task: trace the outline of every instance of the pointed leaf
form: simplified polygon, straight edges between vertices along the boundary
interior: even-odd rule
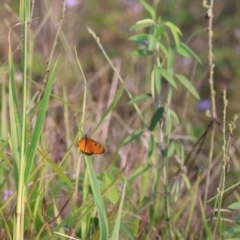
[[[160,68],[155,65],[154,66],[154,70],[153,68],[154,74],[156,89],[157,94],[160,95],[161,89],[161,77]]]
[[[163,117],[164,109],[163,107],[159,107],[155,112],[152,118],[151,123],[149,129],[150,131],[154,131],[153,130],[158,122],[159,122],[162,117]]]
[[[139,44],[140,45],[141,45],[147,48],[148,46],[149,39],[149,35],[147,34],[136,34],[129,38],[130,41],[133,41]]]
[[[197,91],[193,85],[185,76],[177,74],[174,75],[178,78],[178,79],[192,94],[194,96],[195,96],[199,101],[200,97]]]
[[[159,68],[159,71],[162,76],[174,87],[176,88],[177,86],[175,81],[172,75],[170,75],[170,73],[164,68]]]
[[[148,147],[148,158],[150,158],[152,154],[154,149],[154,145],[155,141],[154,142],[154,137],[151,133],[149,140]]]
[[[158,43],[160,48],[164,54],[167,59],[168,59],[168,51],[165,45],[159,40],[159,42]]]
[[[140,50],[136,50],[132,52],[131,53],[132,56],[149,56],[153,55],[153,52],[146,49],[138,49]]]
[[[179,45],[180,41],[179,39],[179,35],[183,35],[182,34],[179,28],[175,25],[170,22],[166,22],[165,25],[168,26],[172,33],[175,41],[176,45]]]
[[[158,43],[158,40],[155,36],[151,35],[149,37],[149,43],[148,50],[151,51],[155,49]]]
[[[128,103],[128,104],[132,104],[146,99],[152,97],[152,94],[148,93],[144,94],[142,94],[131,99]]]
[[[228,206],[228,208],[233,209],[240,209],[240,202],[235,202],[233,203]]]
[[[121,199],[120,204],[117,215],[117,218],[116,216],[114,227],[111,239],[113,240],[118,239],[119,239],[120,228],[121,220],[121,215],[123,211],[123,204],[125,196],[126,191],[127,179],[128,178],[125,178],[124,185],[121,195]]]
[[[29,148],[28,148],[26,165],[25,172],[25,181],[27,181],[31,170],[35,155],[39,139],[42,133],[43,126],[46,113],[51,93],[57,66],[58,61],[57,60],[50,75],[46,87],[43,97],[41,101],[40,109],[38,114],[34,130]]]
[[[152,19],[155,19],[156,13],[155,9],[153,8],[147,3],[143,0],[139,0],[139,1],[142,5],[149,13],[151,15]]]
[[[140,137],[143,132],[143,130],[141,129],[139,129],[135,131],[126,137],[123,142],[122,145],[123,146],[136,139]]]
[[[93,193],[94,200],[97,208],[99,221],[100,229],[100,235],[101,235],[100,239],[103,240],[109,239],[109,233],[108,222],[106,212],[106,208],[105,208],[103,200],[95,173],[93,167],[90,157],[86,155],[85,157],[85,161],[87,168],[88,173],[89,175],[89,179],[91,187],[91,189]]]
[[[196,60],[201,64],[202,64],[201,60],[200,59],[186,44],[182,43],[181,43],[178,45],[175,44],[172,46],[172,50],[173,49],[179,53],[181,55],[186,57],[195,59]]]
[[[155,24],[155,22],[151,19],[144,19],[137,22],[137,23],[130,28],[130,30],[134,30],[136,29],[143,28],[151,26],[154,26]]]
[[[155,28],[157,29],[155,30],[153,35],[155,35],[153,36],[159,40],[159,38],[165,31],[165,29],[163,25],[161,25]]]

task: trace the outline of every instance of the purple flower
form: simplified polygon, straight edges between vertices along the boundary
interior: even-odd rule
[[[71,8],[76,6],[80,4],[81,2],[81,0],[66,0],[66,6],[67,8]]]
[[[8,198],[13,194],[13,190],[4,190],[3,193],[3,201],[7,201]]]
[[[199,101],[197,105],[197,109],[201,111],[204,111],[210,108],[211,104],[211,103],[210,99],[203,99]]]

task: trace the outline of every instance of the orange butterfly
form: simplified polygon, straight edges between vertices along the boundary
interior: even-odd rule
[[[94,140],[90,138],[86,137],[88,136],[86,134],[80,141],[79,139],[78,146],[82,153],[86,154],[87,155],[97,154],[101,154],[105,152],[105,150],[103,146]]]

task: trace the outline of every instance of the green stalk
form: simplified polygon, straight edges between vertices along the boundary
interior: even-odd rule
[[[170,204],[170,198],[169,179],[169,166],[168,149],[170,145],[170,140],[169,142],[170,134],[171,122],[170,111],[170,106],[172,95],[172,90],[169,84],[169,90],[167,103],[166,112],[166,116],[167,122],[166,126],[167,146],[167,150],[165,154],[163,159],[164,161],[163,175],[164,177],[164,196],[165,200],[166,214],[165,219],[168,226],[169,235],[168,236],[169,239],[172,239],[172,225],[171,221],[172,221],[171,217]]]
[[[16,213],[17,211],[16,228],[16,239],[23,240],[24,238],[24,222],[25,194],[24,196],[25,189],[24,180],[25,162],[26,140],[26,111],[27,103],[26,105],[27,87],[27,66],[28,60],[27,55],[27,51],[28,23],[30,15],[30,4],[29,0],[21,0],[20,3],[20,15],[21,21],[23,25],[23,67],[22,90],[22,121],[21,132],[20,159],[18,167],[19,167],[19,179],[17,188],[18,188],[17,204],[17,208]]]
[[[24,192],[25,189],[24,182],[25,158],[25,154],[26,132],[26,88],[27,66],[27,23],[28,22],[24,21],[23,26],[23,31],[24,35],[23,40],[23,70],[22,89],[23,93],[22,95],[23,99],[22,106],[22,118],[21,145],[21,149],[19,167],[19,178],[18,187],[17,208],[17,217],[16,232],[17,234],[16,239],[24,239],[24,234],[23,236],[24,230],[24,203],[25,199]]]
[[[223,115],[223,144],[222,148],[223,150],[223,154],[222,167],[221,176],[218,189],[218,196],[216,200],[217,201],[218,209],[218,213],[214,230],[213,235],[213,239],[215,239],[215,237],[217,230],[218,222],[221,221],[221,208],[224,191],[225,187],[226,175],[226,164],[228,159],[226,145],[227,147],[226,134],[226,111],[228,102],[226,98],[226,90],[224,90],[223,95],[224,106]]]

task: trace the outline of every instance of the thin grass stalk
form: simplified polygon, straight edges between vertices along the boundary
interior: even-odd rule
[[[72,140],[70,136],[70,127],[71,125],[69,119],[70,121],[69,110],[69,106],[66,104],[64,104],[64,121],[65,125],[66,139],[66,145],[69,146],[71,145]],[[67,102],[68,101],[67,94],[67,90],[65,86],[63,86],[63,96],[64,102]],[[76,154],[73,154],[75,155],[71,155],[74,157],[76,157]],[[69,161],[69,165],[71,165],[71,161]]]
[[[91,34],[97,43],[99,47],[109,64],[113,70],[116,74],[118,78],[123,85],[124,81],[120,75],[118,71],[114,66],[112,62],[108,56],[100,42],[99,38],[96,36],[95,32],[93,32],[89,27],[88,30],[90,34]],[[140,109],[138,108],[137,104],[134,103],[133,105],[141,120],[143,124],[147,127],[148,127],[148,125],[145,120],[141,113]],[[126,86],[125,85],[125,89],[130,99],[134,98],[132,96],[132,95]]]
[[[186,210],[189,211],[188,218],[186,226],[185,236],[183,236],[187,239],[191,234],[190,235],[192,221],[193,221],[195,210],[196,209],[195,206],[197,205],[197,201],[199,186],[201,179],[201,172],[198,172],[197,179],[196,177],[196,182],[190,193],[192,197],[191,196],[190,202]]]
[[[2,138],[7,139],[8,134],[8,130],[7,117],[6,119],[7,113],[7,98],[6,94],[7,90],[6,82],[4,80],[5,76],[4,76],[2,81],[1,82],[1,118],[1,128],[0,133]],[[0,170],[2,174],[2,172],[3,169]],[[0,175],[2,176],[4,175]]]
[[[123,211],[123,206],[125,195],[127,183],[127,175],[124,180],[124,184],[122,193],[120,194],[122,195],[121,198],[119,207],[116,219],[115,220],[114,228],[112,234],[111,240],[119,239],[120,226],[121,222],[121,214]]]
[[[218,188],[218,196],[216,200],[218,204],[217,203],[218,208],[218,212],[214,230],[213,233],[213,239],[215,239],[216,231],[217,233],[218,222],[221,221],[222,221],[221,214],[221,208],[223,197],[225,187],[226,175],[226,171],[227,155],[226,146],[227,148],[226,133],[226,111],[228,102],[226,98],[226,90],[224,90],[223,95],[224,108],[223,111],[223,144],[222,148],[223,150],[223,154],[222,167],[221,176]]]
[[[208,9],[207,10],[209,16],[208,35],[208,44],[209,50],[208,54],[209,60],[209,71],[210,69],[209,78],[209,82],[211,98],[212,107],[211,112],[212,110],[212,118],[216,120],[216,111],[215,94],[213,78],[214,73],[213,54],[213,43],[212,45],[213,37],[212,25],[213,21],[213,10],[214,0],[210,0],[210,5],[207,4],[207,1],[203,0],[203,6]],[[213,124],[210,135],[210,142],[209,157],[208,155],[209,161],[209,165],[207,174],[206,179],[206,184],[204,196],[203,208],[206,209],[206,205],[210,181],[210,177],[213,155],[214,146],[215,132],[215,124]]]
[[[85,240],[86,238],[87,240],[87,234],[89,231],[89,226],[90,212],[88,213],[82,217],[81,226],[81,239]],[[88,171],[85,171],[84,177],[83,190],[83,205],[86,204],[87,204],[89,196],[89,184],[90,186],[89,180]],[[84,155],[82,154],[81,154],[82,156]]]
[[[63,0],[62,5],[62,11],[61,18],[57,27],[57,30],[54,41],[53,46],[51,49],[50,56],[49,54],[49,59],[47,63],[46,72],[45,76],[43,80],[43,88],[46,85],[50,70],[50,66],[52,62],[53,54],[55,50],[55,48],[58,42],[58,38],[61,30],[61,28],[65,14],[66,8],[66,0]],[[40,91],[38,96],[37,103],[39,102],[43,93],[44,92]]]
[[[31,231],[32,235],[34,231],[34,225],[35,227],[37,215],[39,210],[42,206],[41,199],[42,201],[43,196],[42,192],[44,188],[43,187],[43,181],[45,172],[43,168],[41,172],[39,175],[40,175],[39,180],[39,184],[37,184],[37,193],[38,191],[37,197],[35,201],[33,212],[33,215],[31,227]]]
[[[164,161],[163,173],[164,181],[164,197],[165,201],[166,213],[165,219],[168,227],[168,238],[171,240],[173,232],[172,231],[172,223],[170,207],[170,198],[169,179],[169,164],[170,164],[167,151],[166,152],[164,155],[163,161]],[[170,135],[170,131],[171,125],[170,120],[171,122],[170,115],[170,106],[172,95],[172,90],[170,85],[169,84],[169,89],[167,101],[166,110],[166,120],[167,124],[166,125],[166,139],[167,137],[166,148],[168,149],[170,145],[170,140],[169,142]]]
[[[78,65],[83,78],[84,84],[84,91],[82,107],[82,116],[81,121],[79,125],[79,130],[80,128],[81,133],[83,133],[83,127],[85,116],[86,103],[87,91],[87,83],[86,78],[82,69],[81,64],[78,57],[76,47],[74,47],[75,55],[77,62]],[[79,180],[78,182],[80,172],[81,164],[81,157],[79,157],[77,163],[76,169],[75,182],[75,187],[73,199],[74,199],[75,203],[77,202],[78,184]]]

